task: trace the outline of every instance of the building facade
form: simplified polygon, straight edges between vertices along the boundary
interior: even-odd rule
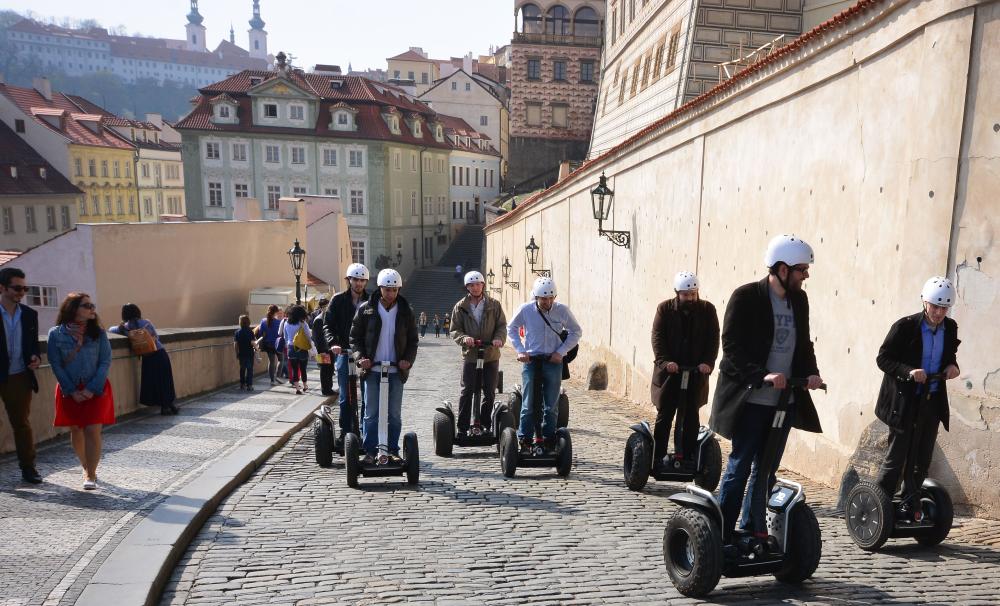
[[[390,82],[397,81],[405,81],[412,82],[415,90],[415,94],[419,96],[431,87],[440,77],[440,63],[435,60],[428,58],[427,54],[420,47],[410,47],[408,51],[387,59],[388,68],[387,73]]]
[[[501,189],[501,173],[502,159],[489,138],[458,117],[438,115],[444,124],[446,136],[453,147],[450,157],[450,220],[453,233],[457,233],[464,225],[476,225],[484,223],[486,205],[492,202],[499,196]]]

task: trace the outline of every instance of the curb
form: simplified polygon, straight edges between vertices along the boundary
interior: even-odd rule
[[[153,606],[158,603],[163,589],[170,577],[176,564],[206,521],[216,510],[221,501],[240,485],[293,435],[308,425],[312,418],[312,413],[326,398],[307,394],[284,410],[273,420],[255,430],[243,444],[225,456],[213,462],[200,474],[168,497],[135,526],[100,566],[76,602],[76,606],[143,605]]]

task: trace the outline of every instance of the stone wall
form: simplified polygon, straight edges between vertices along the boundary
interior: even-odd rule
[[[930,275],[947,274],[956,280],[960,299],[951,312],[960,325],[962,376],[949,385],[952,406],[951,431],[940,433],[932,474],[946,484],[958,504],[980,515],[1000,517],[1000,349],[998,279],[1000,210],[1000,4],[994,0],[911,0],[879,3],[732,84],[707,103],[696,105],[651,129],[645,136],[592,162],[553,189],[488,226],[485,268],[498,274],[506,256],[514,266],[510,280],[521,282],[519,291],[505,286],[500,297],[509,313],[526,298],[531,283],[523,249],[532,235],[541,248],[539,266],[552,269],[562,300],[573,308],[585,331],[577,373],[596,360],[608,363],[610,390],[647,402],[652,357],[649,330],[657,302],[671,296],[670,279],[677,270],[695,270],[701,278],[703,297],[715,303],[721,316],[733,288],[764,276],[763,252],[771,236],[792,231],[813,243],[817,257],[807,287],[812,309],[812,329],[820,368],[831,392],[815,396],[825,433],[793,432],[783,464],[836,487],[865,431],[879,427],[872,411],[881,376],[873,360],[891,322],[920,309],[920,286]],[[615,247],[598,235],[589,194],[603,170],[617,196],[607,228],[631,231],[631,249]]]

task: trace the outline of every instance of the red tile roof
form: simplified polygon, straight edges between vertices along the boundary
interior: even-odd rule
[[[728,97],[724,96],[752,77],[763,73],[771,66],[777,64],[787,65],[815,54],[805,50],[809,44],[834,31],[842,29],[862,18],[865,12],[888,0],[861,0],[854,5],[814,28],[768,56],[736,73],[728,80],[719,84],[644,128],[634,135],[598,156],[587,161],[567,177],[546,189],[539,191],[518,204],[517,208],[497,218],[486,230],[491,230],[496,226],[512,219],[545,196],[558,190],[577,180],[587,169],[632,148],[639,146],[649,137],[681,119],[703,110],[709,105],[725,103]]]
[[[17,195],[60,195],[67,194],[74,195],[83,193],[61,173],[50,164],[4,122],[0,122],[0,196]],[[13,177],[11,173],[11,167],[17,168],[17,176]],[[41,178],[41,169],[45,169],[45,177]]]
[[[82,108],[72,101],[71,97],[54,91],[51,100],[47,100],[35,89],[14,86],[0,83],[0,93],[6,96],[26,114],[38,122],[68,138],[72,143],[120,149],[131,149],[132,145],[107,128],[101,127],[93,130],[83,123],[103,120],[101,115],[80,113]],[[50,110],[64,110],[61,126],[52,124],[41,115],[61,115]]]
[[[443,114],[438,114],[437,118],[441,121],[445,128],[446,135],[450,135],[456,137],[452,144],[453,148],[465,151],[489,155],[500,156],[493,146],[489,144],[490,138],[484,134],[477,131],[461,118],[450,116]],[[487,149],[481,149],[472,142],[476,140],[481,140],[485,141],[487,145]],[[471,139],[470,144],[466,145],[459,137],[468,137]]]
[[[412,50],[409,50],[396,56],[387,58],[387,61],[395,60],[402,61],[416,61],[430,63],[438,63],[438,61],[427,58]]]
[[[22,253],[18,251],[0,251],[0,265],[3,265],[19,257]]]

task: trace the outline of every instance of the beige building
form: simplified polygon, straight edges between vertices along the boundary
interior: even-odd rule
[[[920,310],[919,290],[928,276],[947,275],[957,283],[958,300],[950,313],[959,323],[961,376],[950,384],[951,432],[940,432],[931,475],[944,483],[961,509],[1000,518],[997,420],[1000,416],[1000,327],[1000,281],[992,264],[1000,259],[998,195],[1000,188],[1000,93],[1000,3],[995,0],[913,0],[906,2],[879,1],[857,6],[828,27],[808,32],[782,52],[733,77],[728,84],[651,124],[644,133],[615,147],[488,226],[485,269],[499,275],[505,257],[514,265],[509,279],[523,284],[517,292],[504,286],[501,299],[508,313],[526,298],[530,278],[523,250],[532,235],[540,248],[539,265],[552,269],[563,302],[571,306],[584,329],[578,372],[596,360],[607,364],[612,390],[646,403],[652,358],[649,335],[656,304],[671,296],[671,276],[680,269],[698,272],[704,297],[717,305],[721,316],[734,287],[764,277],[763,252],[770,237],[793,232],[813,244],[817,256],[807,286],[817,358],[830,393],[815,395],[824,433],[793,432],[783,459],[786,467],[836,487],[852,466],[862,475],[876,471],[886,430],[873,414],[881,374],[873,360],[892,321]],[[617,247],[598,234],[589,194],[603,172],[616,197],[604,229],[629,232],[630,248]]]
[[[405,52],[387,59],[388,66],[387,73],[389,81],[413,81],[415,95],[419,96],[433,86],[434,82],[440,78],[440,66],[438,61],[429,58],[422,48],[416,47],[411,47]]]

